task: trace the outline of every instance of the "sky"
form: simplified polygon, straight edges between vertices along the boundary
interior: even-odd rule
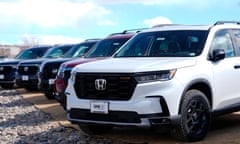
[[[240,0],[0,0],[0,44],[25,44],[33,41],[40,44],[74,43],[80,42],[86,39],[97,38],[103,38],[112,33],[121,32],[128,29],[147,28],[157,24],[208,24],[206,25],[212,24],[219,20],[240,21]]]

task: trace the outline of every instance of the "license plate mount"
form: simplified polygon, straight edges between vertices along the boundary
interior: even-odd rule
[[[104,101],[92,101],[90,104],[90,112],[93,113],[108,114],[109,110],[109,103]]]

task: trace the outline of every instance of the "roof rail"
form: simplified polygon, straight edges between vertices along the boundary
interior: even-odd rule
[[[110,36],[113,35],[124,34],[133,33],[137,33],[141,31],[142,30],[147,29],[149,28],[141,28],[137,29],[133,29],[125,30],[122,32],[118,33],[114,33],[110,34]]]
[[[88,39],[84,40],[85,42],[89,41],[93,41],[102,40],[99,38],[95,38],[91,39]]]
[[[215,25],[228,24],[235,24],[240,25],[240,21],[218,21],[215,23],[213,24]]]
[[[151,27],[153,28],[166,26],[171,26],[182,25],[180,24],[158,24]]]
[[[140,28],[136,29],[133,29],[125,30],[121,33],[125,34],[130,32],[133,31],[136,33],[140,32],[142,30],[147,29],[149,28]]]

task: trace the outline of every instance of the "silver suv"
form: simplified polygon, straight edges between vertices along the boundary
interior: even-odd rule
[[[203,139],[206,135],[210,126],[212,116],[220,115],[236,111],[240,109],[240,35],[240,22],[221,21],[209,26],[195,25],[171,25],[161,26],[140,32],[134,38],[129,41],[110,59],[80,65],[74,68],[65,93],[67,94],[67,114],[68,118],[71,122],[78,123],[84,131],[98,133],[105,132],[115,126],[131,126],[152,127],[166,125],[170,125],[172,132],[176,137],[186,141],[197,141]]]

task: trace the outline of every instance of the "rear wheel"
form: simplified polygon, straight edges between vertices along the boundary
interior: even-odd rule
[[[1,84],[1,87],[4,89],[12,89],[14,86],[14,84]]]
[[[196,90],[189,90],[184,95],[180,111],[181,117],[179,122],[177,126],[174,130],[174,136],[179,139],[186,141],[198,141],[203,139],[206,135],[208,131],[210,124],[211,118],[210,109],[210,105],[208,100],[205,95],[205,94],[200,91]]]
[[[79,126],[82,131],[88,134],[101,134],[106,133],[111,131],[113,127],[112,126],[100,125],[95,124],[91,125],[80,124]]]

